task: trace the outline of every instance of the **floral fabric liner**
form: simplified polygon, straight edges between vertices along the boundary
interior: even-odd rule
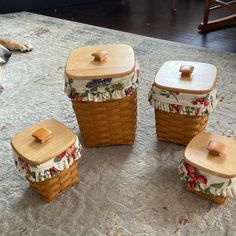
[[[181,114],[185,115],[196,116],[202,116],[207,115],[212,112],[213,109],[216,105],[218,100],[216,88],[206,94],[192,94],[170,91],[164,90],[159,88],[153,85],[148,95],[149,103],[157,109],[168,112]]]
[[[65,151],[48,161],[44,163],[37,165],[31,164],[26,161],[20,157],[14,152],[13,151],[13,155],[16,167],[19,171],[29,178],[30,181],[35,182],[43,181],[51,178],[58,174],[58,173],[63,171],[64,169],[68,168],[73,164],[76,159],[77,161],[80,157],[81,159],[82,150],[82,146],[79,142],[78,138],[76,136],[76,140],[74,144],[69,148]]]
[[[122,77],[116,78],[108,78],[88,80],[75,80],[65,77],[65,92],[71,100],[80,101],[88,101],[101,102],[112,99],[120,99],[130,95],[133,91],[137,89],[139,85],[140,75],[139,66],[137,62],[136,62],[134,71],[128,75]]]
[[[181,181],[182,180],[189,186],[187,187],[194,189],[194,190],[203,192],[206,194],[215,196],[230,197],[236,197],[236,178],[228,179],[212,175],[197,169],[183,160],[179,164],[178,168]]]

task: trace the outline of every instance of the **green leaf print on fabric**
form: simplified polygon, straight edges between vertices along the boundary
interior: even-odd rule
[[[218,188],[222,188],[224,184],[224,182],[220,183],[217,183],[209,185],[212,187]]]
[[[196,109],[193,107],[189,107],[187,106],[185,107],[186,115],[190,115],[194,113]]]
[[[62,159],[63,158],[55,157],[54,160],[55,163],[57,163],[61,161]]]
[[[211,187],[207,187],[204,191],[206,194],[211,195],[210,188]]]
[[[178,93],[179,95],[179,92],[175,92],[171,91],[161,90],[160,93],[160,95],[165,96],[163,97],[170,98],[168,97],[173,96],[178,103],[179,101],[177,97]]]
[[[214,107],[214,99],[212,95],[210,97],[211,107]]]
[[[111,92],[118,91],[116,90],[121,90],[125,87],[120,83],[116,84],[113,84],[110,86],[111,90]]]
[[[170,94],[166,91],[165,90],[161,90],[160,93],[160,95],[165,96],[163,97],[169,98],[170,96]]]
[[[86,97],[90,94],[96,97],[98,97],[101,95],[106,94],[107,91],[110,95],[110,96],[116,91],[120,91],[124,89],[124,85],[120,83],[116,84],[111,84],[111,80],[105,79],[101,79],[97,81],[99,82],[94,82],[97,80],[88,83],[86,86],[86,87],[90,89],[85,90],[82,94],[79,95],[82,97]],[[101,88],[103,87],[106,92],[103,92],[99,91],[99,88]]]

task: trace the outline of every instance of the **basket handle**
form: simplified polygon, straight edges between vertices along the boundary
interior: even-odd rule
[[[225,148],[225,145],[223,143],[213,140],[211,140],[208,145],[207,149],[208,149],[210,155],[217,156],[221,156]]]
[[[186,65],[181,65],[179,69],[179,72],[181,72],[181,77],[190,78],[192,73],[194,69],[194,66]]]
[[[52,134],[52,133],[49,129],[43,128],[39,128],[39,129],[35,131],[32,135],[35,139],[35,140],[40,142],[43,143],[51,138]]]
[[[97,52],[90,54],[94,57],[94,61],[99,62],[101,62],[107,59],[108,55],[108,51],[103,50],[100,50],[96,51]]]

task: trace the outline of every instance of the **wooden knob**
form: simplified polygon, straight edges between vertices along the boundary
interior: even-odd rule
[[[51,138],[52,134],[53,133],[49,130],[45,128],[41,128],[37,130],[31,135],[36,139],[36,141],[42,142],[40,143],[43,143]]]
[[[107,59],[108,53],[108,52],[104,50],[100,50],[94,53],[92,53],[93,58],[94,56],[94,61],[102,62],[103,61]]]
[[[219,156],[221,156],[225,148],[225,145],[223,143],[216,141],[213,140],[209,142],[208,146],[207,150],[208,149],[210,155]]]
[[[194,66],[184,65],[182,65],[181,67],[180,65],[179,72],[181,72],[181,77],[186,77],[190,78],[192,73],[194,69]]]

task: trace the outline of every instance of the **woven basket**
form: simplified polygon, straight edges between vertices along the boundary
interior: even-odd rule
[[[27,177],[27,179],[34,190],[41,194],[44,200],[48,202],[49,202],[65,191],[71,186],[79,182],[78,167],[78,161],[75,161],[69,168],[57,174],[57,175],[50,179],[43,181],[38,182],[34,182],[30,181]]]
[[[205,193],[201,191],[197,191],[191,188],[190,188],[185,184],[184,186],[187,190],[200,196],[209,200],[213,201],[218,204],[224,204],[227,199],[227,197],[216,196],[205,194]]]
[[[108,100],[104,102],[84,102],[72,101],[73,105],[73,108],[75,112],[82,136],[87,147],[102,146],[112,145],[117,144],[131,144],[134,142],[135,136],[137,116],[137,94],[135,90],[131,95],[121,99],[113,100]]]
[[[203,130],[204,130],[207,124],[208,120],[208,115],[204,116],[188,116],[176,113],[172,113],[163,111],[156,109],[155,109],[156,131],[157,137],[159,140],[177,143],[185,145],[187,145],[191,139]]]

